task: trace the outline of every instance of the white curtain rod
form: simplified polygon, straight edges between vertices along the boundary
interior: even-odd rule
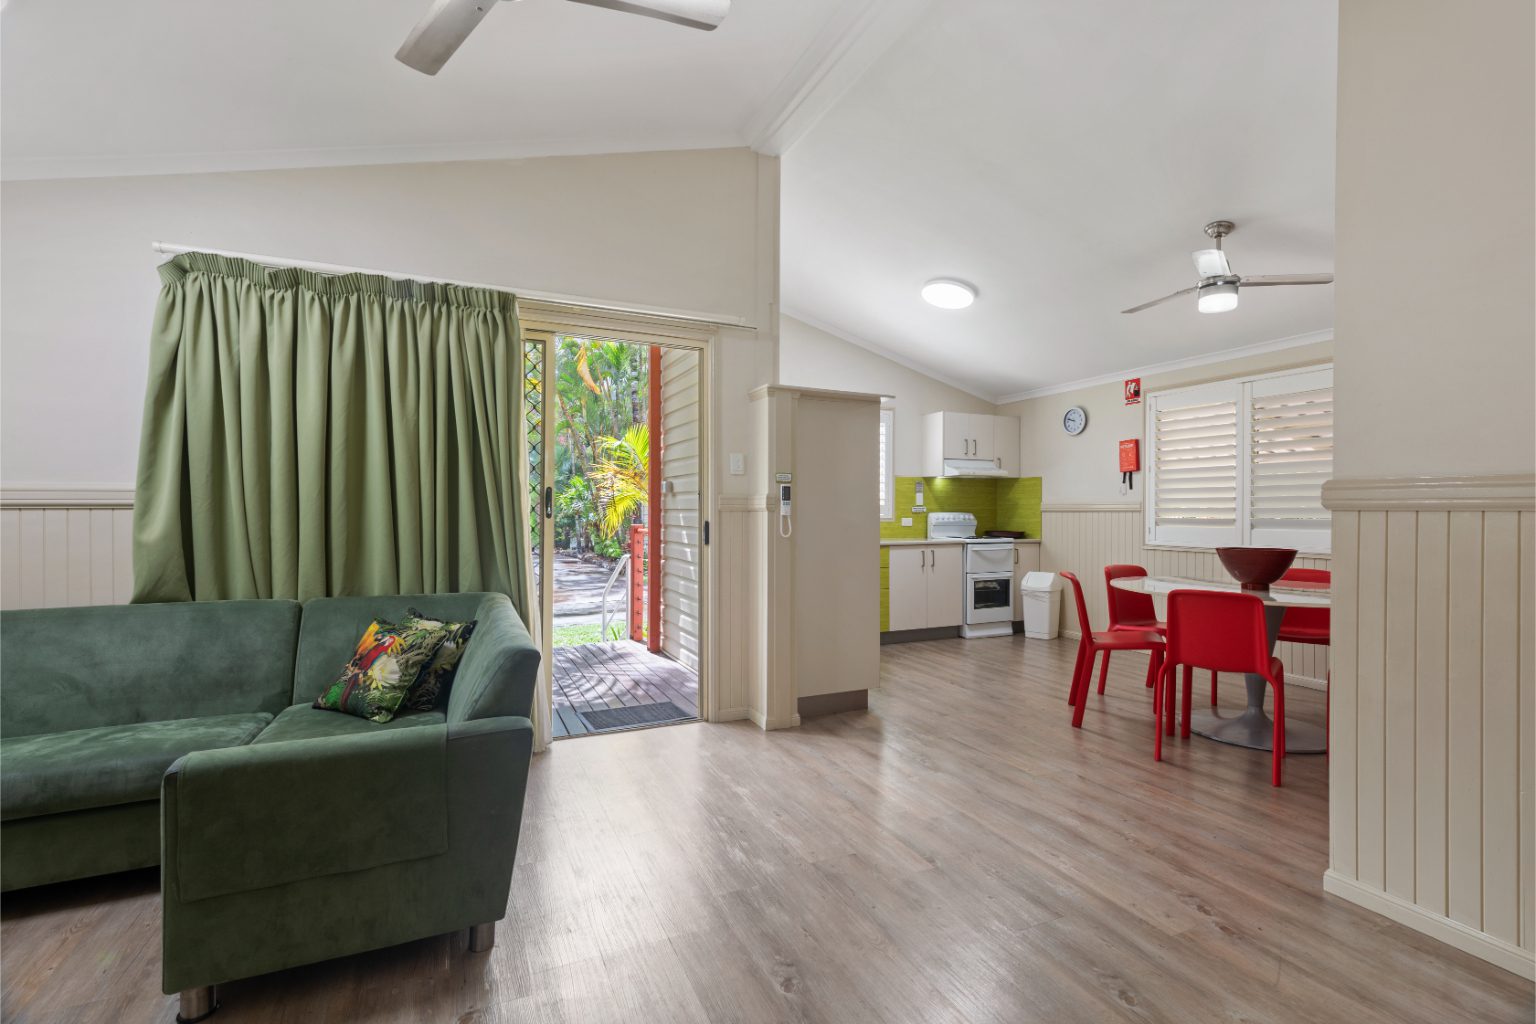
[[[592,311],[663,318],[707,325],[730,326],[745,326],[746,322],[743,317],[727,317],[694,311],[644,308],[605,303],[582,297],[529,291],[505,286],[455,280],[436,277],[230,251],[206,247],[157,241],[150,243],[154,252],[168,256],[194,252],[241,259],[271,267],[302,269],[329,275],[359,273],[431,283],[509,292],[521,300],[577,307]]]

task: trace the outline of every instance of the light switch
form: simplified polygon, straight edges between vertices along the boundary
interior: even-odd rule
[[[729,458],[729,471],[731,475],[744,475],[745,471],[745,459],[743,453],[730,453]]]

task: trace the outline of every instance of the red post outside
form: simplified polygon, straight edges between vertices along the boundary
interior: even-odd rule
[[[630,555],[629,594],[628,607],[631,611],[627,634],[632,641],[643,642],[645,638],[644,606],[645,602],[645,570],[644,566],[647,550],[647,526],[635,524],[630,527],[628,548]]]
[[[662,504],[662,402],[661,397],[662,349],[652,345],[649,349],[647,414],[649,438],[647,523],[649,527],[646,572],[647,621],[650,627],[645,638],[651,652],[660,652],[662,644],[661,582],[663,521]]]

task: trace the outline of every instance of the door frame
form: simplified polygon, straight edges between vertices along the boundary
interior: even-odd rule
[[[546,488],[552,487],[554,476],[554,393],[556,337],[567,336],[694,351],[699,354],[700,417],[700,456],[701,530],[712,530],[718,514],[714,467],[715,399],[717,383],[713,356],[719,328],[708,323],[590,309],[543,302],[519,302],[519,316],[523,340],[541,345],[543,356],[543,419],[546,439],[541,476]],[[541,735],[535,735],[535,748],[542,751],[552,741],[551,728],[553,673],[553,588],[552,583],[553,533],[542,505],[530,515],[530,545],[535,537],[532,526],[537,521],[541,568],[551,585],[541,587],[539,644],[541,649],[540,700],[545,702],[546,713]],[[714,679],[717,617],[714,609],[715,545],[712,536],[707,543],[701,538],[703,565],[699,601],[704,620],[700,634],[700,662],[697,674],[699,720],[716,722],[718,710]]]

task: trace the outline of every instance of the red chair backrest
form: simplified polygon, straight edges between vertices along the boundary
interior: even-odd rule
[[[1064,571],[1059,574],[1069,582],[1074,596],[1081,634],[1085,640],[1091,637],[1092,631],[1081,584],[1077,576],[1070,572]]]
[[[1113,586],[1114,579],[1146,577],[1147,573],[1143,567],[1129,564],[1107,565],[1104,570],[1107,598],[1109,627],[1113,629],[1118,626],[1150,626],[1158,620],[1152,595],[1124,590]]]
[[[1292,629],[1323,633],[1330,631],[1330,611],[1326,608],[1308,608],[1298,607],[1287,609],[1281,624],[1281,631]],[[1281,582],[1290,581],[1331,585],[1331,574],[1330,570],[1303,568],[1290,568],[1282,575]]]
[[[1168,627],[1166,659],[1171,663],[1226,672],[1267,672],[1270,661],[1264,604],[1257,596],[1242,593],[1195,590],[1174,590],[1168,596]]]

